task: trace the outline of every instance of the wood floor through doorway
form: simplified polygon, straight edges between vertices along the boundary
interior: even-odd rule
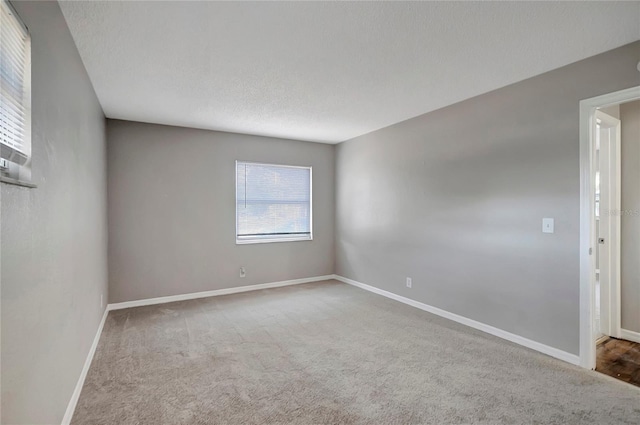
[[[624,340],[612,338],[607,339],[597,346],[597,363],[596,370],[600,372],[620,380],[640,387],[640,343]]]

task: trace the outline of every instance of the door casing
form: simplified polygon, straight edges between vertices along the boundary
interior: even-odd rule
[[[595,302],[594,298],[595,288],[595,242],[594,196],[595,190],[594,171],[594,149],[595,115],[597,109],[640,99],[640,86],[630,88],[580,101],[579,107],[580,111],[580,240],[579,248],[580,272],[580,365],[589,369],[595,369],[596,359],[594,324]]]
[[[604,113],[596,109],[594,125],[599,124],[599,128],[594,128],[594,135],[599,145],[599,164],[594,164],[594,169],[600,169],[600,208],[599,233],[595,229],[597,238],[603,237],[604,242],[596,241],[593,249],[599,251],[600,302],[600,329],[594,329],[594,342],[602,334],[619,338],[621,317],[620,308],[620,246],[621,176],[621,134],[620,120]]]

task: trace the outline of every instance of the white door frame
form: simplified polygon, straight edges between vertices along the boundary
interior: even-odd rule
[[[594,298],[595,288],[595,257],[592,253],[596,247],[595,234],[594,200],[595,182],[593,177],[595,114],[596,109],[640,99],[640,86],[639,86],[580,101],[580,245],[580,366],[594,370],[596,362],[596,353],[594,327],[594,320],[595,302]]]
[[[594,329],[595,337],[600,333],[620,339],[621,312],[620,307],[621,300],[620,295],[620,253],[621,241],[620,237],[621,219],[620,213],[621,207],[621,124],[620,120],[605,113],[600,110],[595,110],[596,121],[600,120],[601,130],[595,133],[597,139],[604,129],[610,133],[605,145],[600,139],[600,162],[599,166],[600,174],[600,229],[605,232],[593,237],[605,237],[604,245],[595,242],[594,251],[598,249],[600,256],[599,266],[600,288],[600,329]],[[615,134],[611,137],[612,128]],[[604,288],[606,296],[602,293]]]

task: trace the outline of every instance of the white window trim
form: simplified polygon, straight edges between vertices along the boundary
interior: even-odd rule
[[[298,166],[279,164],[258,162],[242,160],[236,160],[234,170],[235,174],[234,181],[235,203],[234,207],[235,221],[235,235],[236,245],[260,244],[267,243],[289,242],[312,241],[313,239],[313,166]],[[238,239],[238,210],[237,212],[238,199],[237,178],[238,172],[237,172],[239,163],[256,165],[273,166],[288,168],[308,169],[310,178],[309,185],[309,194],[310,198],[309,203],[309,210],[310,232],[308,236],[306,235],[298,237],[291,237],[256,239]]]
[[[37,186],[31,182],[32,178],[32,172],[31,168],[32,158],[32,130],[31,126],[32,118],[32,84],[31,67],[32,63],[31,50],[31,35],[28,28],[9,0],[0,0],[7,6],[19,25],[25,31],[27,38],[26,47],[26,60],[24,74],[24,85],[28,87],[24,98],[25,102],[23,106],[25,110],[24,119],[24,139],[21,154],[26,155],[26,160],[22,163],[17,163],[17,168],[15,168],[7,174],[6,170],[0,174],[0,182],[29,188],[36,188]]]

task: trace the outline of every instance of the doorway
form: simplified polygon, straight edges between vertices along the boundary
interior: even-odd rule
[[[601,109],[597,109],[594,116],[593,165],[592,178],[594,182],[594,225],[596,242],[594,248],[595,261],[594,318],[594,330],[596,345],[609,337],[619,338],[620,334],[620,222],[621,200],[620,194],[621,182],[621,123],[619,119],[605,112]]]
[[[621,120],[609,112],[613,107],[640,99],[640,86],[580,101],[580,158],[581,180],[580,241],[580,356],[582,367],[596,369],[596,345],[618,340],[625,331],[621,326],[621,229],[621,184],[621,154]],[[614,343],[608,343],[606,347],[614,347]]]

